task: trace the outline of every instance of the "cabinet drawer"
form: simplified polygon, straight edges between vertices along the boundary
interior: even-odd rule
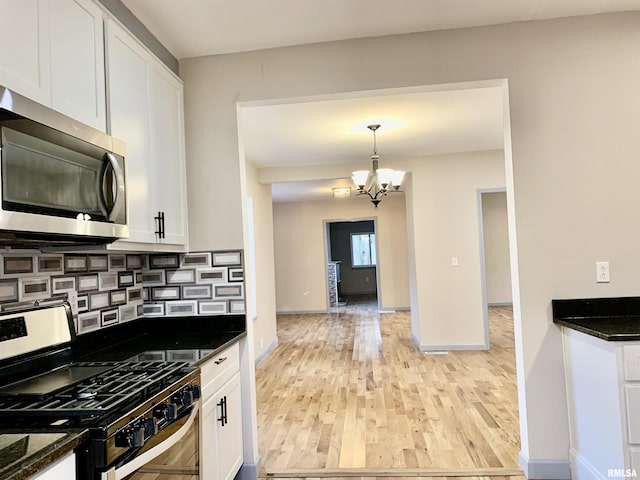
[[[204,401],[217,389],[221,387],[226,381],[239,371],[239,343],[236,343],[218,354],[201,366],[201,373],[202,395]]]
[[[640,345],[634,345],[624,345],[623,348],[624,375],[624,379],[633,381],[640,380]]]

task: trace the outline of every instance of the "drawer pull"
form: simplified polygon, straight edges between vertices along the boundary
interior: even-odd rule
[[[221,365],[220,364],[227,360],[228,357],[222,357],[218,359],[213,362],[217,365]]]

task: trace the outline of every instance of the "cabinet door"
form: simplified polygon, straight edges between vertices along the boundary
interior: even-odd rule
[[[71,117],[102,131],[106,131],[106,115],[104,61],[103,19],[102,10],[89,0],[55,0],[50,6],[50,20],[51,92],[53,108]]]
[[[237,373],[223,388],[220,394],[221,397],[226,399],[226,422],[224,426],[219,426],[220,455],[218,463],[218,480],[231,480],[238,471],[242,464],[243,456],[243,450],[242,427],[240,377]]]
[[[74,480],[76,477],[75,454],[72,453],[65,457],[34,476],[32,480],[58,480],[62,479],[69,480]]]
[[[219,400],[217,395],[211,397],[203,403],[200,428],[200,476],[201,480],[217,480],[218,444],[217,432],[218,426],[218,419],[220,416],[220,408],[217,404]]]
[[[155,242],[155,230],[151,204],[150,178],[149,95],[149,65],[146,51],[115,23],[108,21],[106,25],[107,31],[107,60],[108,100],[111,135],[126,143],[126,173],[128,208],[128,220],[130,233],[129,242]]]
[[[0,84],[40,103],[47,105],[51,105],[50,72],[49,33],[48,28],[49,0],[0,0]]]
[[[186,241],[186,194],[183,119],[183,87],[181,82],[158,63],[150,72],[150,124],[152,173],[151,179],[155,193],[153,203],[154,209],[164,212],[165,232],[164,238],[159,240],[162,244],[175,244],[184,245]]]
[[[201,429],[201,479],[206,480],[232,480],[242,465],[243,454],[240,376],[237,372],[223,387],[204,402]],[[224,424],[220,419],[225,416]]]

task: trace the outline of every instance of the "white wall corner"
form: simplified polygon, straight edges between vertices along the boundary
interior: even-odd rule
[[[519,465],[528,479],[551,480],[572,480],[570,463],[568,459],[548,460],[531,460],[524,452],[520,451],[518,457]]]

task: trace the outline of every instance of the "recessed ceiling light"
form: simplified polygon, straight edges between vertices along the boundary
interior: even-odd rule
[[[350,187],[342,187],[338,188],[332,188],[333,196],[335,198],[345,198],[350,197],[351,189]]]

